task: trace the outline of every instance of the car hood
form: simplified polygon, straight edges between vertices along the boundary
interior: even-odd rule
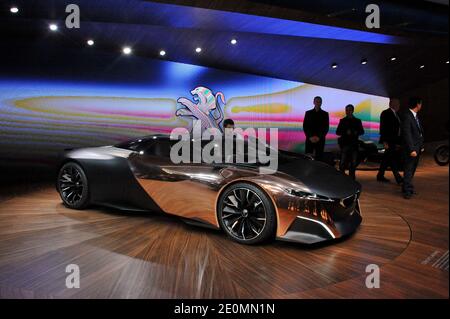
[[[289,175],[307,187],[311,193],[326,196],[334,199],[343,198],[350,196],[361,190],[361,185],[346,175],[338,171],[333,167],[321,162],[305,159],[294,159],[283,163],[279,163],[278,167],[278,171]]]

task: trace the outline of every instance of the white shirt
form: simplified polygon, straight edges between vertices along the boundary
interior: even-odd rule
[[[420,136],[422,136],[422,128],[417,119],[417,113],[415,112],[411,109],[410,110],[412,113],[416,121],[418,128],[419,128]]]

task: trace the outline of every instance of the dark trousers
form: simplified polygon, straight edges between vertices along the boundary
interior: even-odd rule
[[[315,159],[321,159],[323,155],[325,144],[325,138],[321,138],[317,143],[312,143],[307,137],[305,144],[305,153],[308,154],[314,154]]]
[[[412,182],[419,162],[420,154],[416,157],[411,157],[410,154],[405,154],[404,171],[403,187],[402,188],[403,193],[408,194],[412,194],[414,191],[414,186]]]
[[[356,178],[356,170],[358,158],[358,145],[346,145],[341,147],[341,156],[339,166],[340,171],[344,173],[348,166],[349,171],[349,175],[354,179]]]
[[[401,154],[400,153],[397,149],[397,145],[393,144],[389,144],[383,155],[383,156],[379,169],[378,173],[378,177],[384,177],[386,171],[388,167],[390,167],[397,183],[401,182],[402,178],[400,174],[399,173],[399,163]]]

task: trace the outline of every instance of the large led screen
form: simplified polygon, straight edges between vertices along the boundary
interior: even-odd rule
[[[305,139],[302,126],[305,111],[312,108],[313,97],[320,95],[323,99],[323,108],[330,113],[330,129],[327,142],[327,149],[336,148],[335,129],[346,105],[352,103],[355,107],[355,115],[363,121],[365,131],[364,140],[378,141],[379,114],[388,104],[388,100],[383,97],[290,81],[225,71],[199,66],[135,57],[110,59],[99,59],[102,63],[86,63],[78,62],[77,67],[66,67],[67,71],[61,72],[61,66],[43,67],[28,74],[23,72],[0,74],[0,158],[5,159],[43,159],[53,156],[65,148],[114,144],[125,139],[156,133],[170,133],[174,127],[189,127],[191,118],[176,111],[183,107],[181,101],[195,105],[199,103],[198,97],[193,94],[197,89],[201,91],[207,103],[212,103],[222,110],[224,118],[232,118],[238,127],[275,127],[279,129],[279,148],[302,153]]]

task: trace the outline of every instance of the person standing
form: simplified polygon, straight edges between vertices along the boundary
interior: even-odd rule
[[[341,149],[341,157],[339,167],[341,172],[345,173],[346,167],[349,166],[349,174],[354,180],[356,177],[356,168],[358,163],[358,159],[359,137],[364,134],[364,130],[362,125],[362,121],[354,116],[354,105],[348,104],[345,109],[346,117],[342,118],[339,123],[336,131],[336,135],[340,136],[338,140],[339,145]]]
[[[390,182],[385,176],[385,171],[390,166],[397,184],[402,184],[403,179],[399,173],[399,159],[400,153],[399,151],[401,143],[401,121],[398,114],[400,107],[400,101],[396,98],[391,98],[389,102],[389,108],[383,111],[380,116],[380,137],[379,141],[384,147],[384,152],[377,176],[377,181],[382,182]]]
[[[321,159],[324,151],[325,143],[326,136],[329,130],[329,113],[321,109],[322,103],[322,99],[320,96],[316,96],[313,101],[315,107],[311,110],[308,110],[305,114],[303,125],[303,129],[306,137],[305,148],[305,153],[310,154],[314,154],[316,159]]]
[[[415,97],[410,99],[409,104],[409,110],[406,111],[403,117],[401,126],[405,159],[404,168],[404,178],[402,190],[405,199],[410,199],[415,192],[413,183],[413,179],[417,168],[421,152],[423,151],[424,140],[423,133],[423,129],[417,116],[422,108],[422,99]]]

